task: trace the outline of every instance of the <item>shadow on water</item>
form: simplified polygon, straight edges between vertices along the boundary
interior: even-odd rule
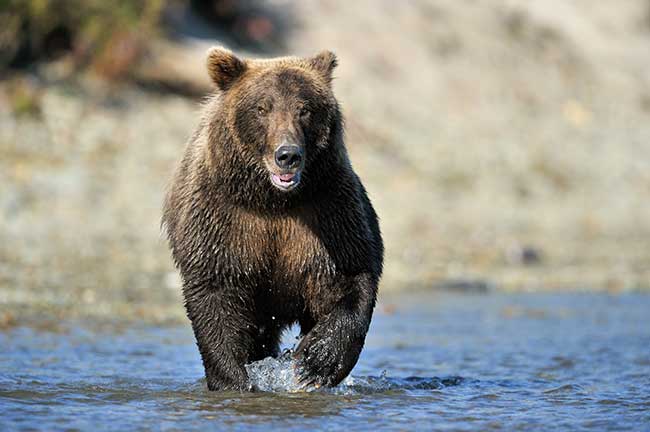
[[[389,378],[385,374],[380,376],[350,377],[337,388],[305,391],[257,391],[249,393],[230,392],[220,393],[211,392],[206,389],[205,380],[201,379],[191,386],[185,389],[155,396],[165,399],[185,400],[187,407],[208,418],[215,414],[222,415],[227,413],[236,417],[241,417],[312,418],[326,417],[339,415],[343,411],[363,402],[369,397],[395,398],[408,397],[411,390],[441,390],[446,387],[460,385],[463,381],[462,377],[432,378],[417,377],[397,378]]]

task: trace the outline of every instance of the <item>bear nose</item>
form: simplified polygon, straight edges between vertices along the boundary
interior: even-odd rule
[[[303,152],[301,147],[294,145],[282,145],[276,149],[275,154],[275,161],[278,167],[285,169],[292,169],[298,167],[301,163],[303,156]]]

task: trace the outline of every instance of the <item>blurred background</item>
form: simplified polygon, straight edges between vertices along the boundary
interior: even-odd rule
[[[243,56],[311,55],[325,48],[335,51],[339,59],[334,86],[347,120],[347,142],[354,166],[365,183],[380,216],[387,250],[383,294],[407,290],[496,291],[625,291],[650,289],[650,0],[616,2],[484,0],[343,1],[167,0],[2,0],[0,6],[0,327],[11,326],[31,317],[119,314],[165,320],[183,317],[178,278],[158,226],[164,188],[197,120],[200,99],[212,90],[204,68],[204,52],[214,44],[225,45]]]

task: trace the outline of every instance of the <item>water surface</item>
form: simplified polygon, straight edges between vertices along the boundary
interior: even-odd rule
[[[189,430],[225,428],[235,430],[337,430],[529,430],[542,429],[571,430],[650,430],[650,296],[633,294],[614,296],[595,294],[450,295],[422,294],[386,299],[375,315],[364,352],[351,377],[335,390],[304,392],[213,393],[206,391],[202,369],[189,325],[171,327],[94,325],[87,322],[63,323],[63,331],[47,332],[18,327],[0,334],[0,430]],[[256,380],[262,380],[265,365],[258,365]]]

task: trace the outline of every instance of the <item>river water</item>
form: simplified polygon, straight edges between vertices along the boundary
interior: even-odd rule
[[[101,325],[77,321],[62,324],[63,331],[50,332],[21,327],[0,332],[0,430],[197,430],[202,429],[255,430],[507,430],[650,430],[650,296],[639,294],[503,294],[471,295],[428,293],[385,298],[376,312],[362,357],[350,377],[335,390],[296,392],[287,362],[267,360],[248,367],[256,387],[268,390],[248,394],[207,392],[203,372],[189,325],[156,327],[145,324]],[[285,341],[288,347],[296,340],[289,334]]]

